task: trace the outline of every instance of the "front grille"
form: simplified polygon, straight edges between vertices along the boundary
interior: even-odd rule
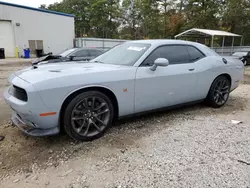
[[[13,86],[10,90],[10,94],[17,98],[18,99],[24,101],[28,101],[28,99],[27,92],[23,89],[17,86],[13,85]]]

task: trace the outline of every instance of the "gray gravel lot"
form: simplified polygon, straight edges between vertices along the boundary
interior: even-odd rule
[[[6,134],[6,139],[0,145],[1,152],[0,157],[0,186],[5,188],[20,187],[31,188],[35,187],[76,188],[90,187],[96,188],[101,187],[108,188],[157,187],[162,188],[171,187],[215,187],[250,188],[250,115],[250,85],[244,83],[232,93],[226,106],[219,109],[213,109],[200,104],[169,111],[156,113],[136,118],[121,121],[111,128],[104,137],[92,142],[84,143],[73,142],[65,135],[38,139],[24,136],[15,128],[8,126],[0,130],[0,134]],[[239,120],[243,123],[235,125],[230,120]]]

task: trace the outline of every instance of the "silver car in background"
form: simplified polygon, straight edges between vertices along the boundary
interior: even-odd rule
[[[57,134],[63,129],[74,139],[84,141],[92,140],[102,136],[115,120],[122,117],[192,102],[204,101],[211,106],[217,108],[222,106],[227,102],[230,92],[238,87],[243,78],[244,66],[240,60],[231,58],[223,58],[209,48],[201,44],[177,40],[142,40],[138,41],[129,41],[115,47],[87,63],[82,64],[76,63],[62,63],[42,65],[35,68],[31,67],[21,70],[10,76],[9,81],[12,85],[4,93],[5,100],[13,110],[12,120],[14,124],[27,134],[35,136],[41,136]]]

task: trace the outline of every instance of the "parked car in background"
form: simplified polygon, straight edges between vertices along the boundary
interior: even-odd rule
[[[231,55],[238,58],[244,63],[242,64],[246,65],[250,64],[250,52],[236,52]]]
[[[98,48],[89,48],[85,47],[87,48],[76,48],[68,49],[56,55],[50,54],[47,55],[37,59],[31,63],[34,64],[32,65],[52,63],[67,61],[88,61],[100,55],[106,50]]]
[[[115,47],[97,57],[89,62],[80,64],[71,62],[57,63],[52,63],[45,66],[30,67],[19,71],[9,77],[11,85],[4,93],[4,98],[13,110],[12,122],[24,132],[29,135],[38,136],[53,135],[65,130],[68,135],[77,140],[86,141],[92,140],[102,136],[105,132],[117,118],[168,107],[200,101],[204,101],[214,108],[219,108],[227,102],[230,92],[238,87],[244,75],[244,66],[240,60],[229,57],[225,59],[209,48],[201,44],[177,40],[140,40],[126,42]]]

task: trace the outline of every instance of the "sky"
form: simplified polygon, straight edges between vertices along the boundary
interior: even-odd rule
[[[17,4],[22,5],[33,7],[37,8],[42,4],[47,4],[45,5],[51,4],[56,2],[60,2],[62,0],[2,0],[5,2]]]

